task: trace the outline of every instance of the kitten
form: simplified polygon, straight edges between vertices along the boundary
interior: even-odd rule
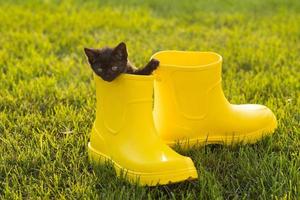
[[[111,48],[107,47],[100,49],[84,48],[85,53],[88,59],[88,61],[92,68],[94,72],[104,80],[110,82],[112,81],[122,73],[125,73],[141,75],[149,75],[159,66],[159,61],[155,59],[150,60],[150,61],[144,68],[138,69],[130,64],[128,60],[128,55],[125,42],[122,42],[115,47],[116,48]]]

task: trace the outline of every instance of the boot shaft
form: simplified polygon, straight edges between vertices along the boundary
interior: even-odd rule
[[[207,114],[209,107],[209,93],[213,92],[213,90],[221,91],[221,71],[222,57],[216,53],[208,52],[194,52],[172,51],[162,51],[164,52],[159,52],[152,57],[160,60],[160,66],[154,75],[156,76],[154,85],[155,91],[155,102],[154,113],[160,112],[160,116],[169,115],[166,113],[179,113],[184,118],[191,120],[201,120]],[[169,118],[171,116],[165,116],[165,118]]]
[[[123,128],[129,124],[140,124],[144,120],[151,122],[152,120],[151,116],[153,100],[153,76],[143,76],[139,75],[122,74],[118,78],[111,82],[102,81],[104,80],[95,75],[96,91],[97,106],[96,115],[96,124],[100,130],[109,130],[111,133],[116,134]],[[153,124],[149,124],[150,127]]]

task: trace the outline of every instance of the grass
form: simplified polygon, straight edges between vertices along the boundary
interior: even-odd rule
[[[121,1],[42,1],[0,0],[0,198],[7,199],[208,199],[300,199],[300,122],[300,1],[245,0],[207,1],[141,1],[135,0]],[[95,89],[91,72],[83,53],[83,47],[100,47],[104,45],[114,45],[124,40],[128,45],[131,60],[139,66],[143,65],[154,52],[165,49],[215,51],[223,56],[223,86],[225,94],[232,103],[257,103],[266,105],[273,110],[278,119],[279,126],[274,135],[252,145],[233,147],[226,147],[213,145],[186,151],[176,148],[177,151],[192,158],[200,174],[199,180],[172,185],[149,188],[132,185],[121,179],[117,179],[110,164],[93,170],[87,159],[87,145],[89,134],[95,115]]]

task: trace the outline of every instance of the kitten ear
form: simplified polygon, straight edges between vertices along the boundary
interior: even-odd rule
[[[97,54],[97,51],[95,49],[89,48],[84,48],[85,53],[88,59],[88,60],[90,63],[91,64],[95,62]]]
[[[114,54],[118,59],[123,60],[127,60],[128,55],[126,47],[126,44],[123,42],[122,42],[116,46],[113,51]]]

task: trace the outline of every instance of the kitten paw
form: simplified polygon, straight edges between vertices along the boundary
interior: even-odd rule
[[[150,68],[154,70],[158,68],[156,67],[158,67],[160,62],[156,59],[151,59],[149,63],[149,66],[152,67]]]

